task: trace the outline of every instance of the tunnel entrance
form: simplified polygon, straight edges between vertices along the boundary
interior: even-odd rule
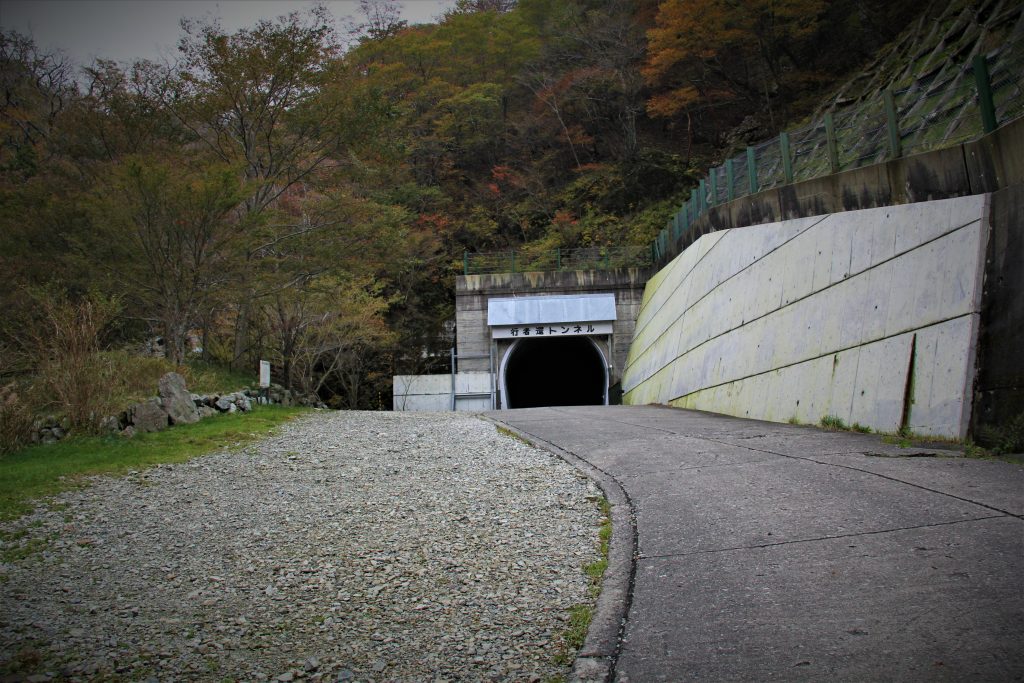
[[[503,373],[504,408],[519,408],[549,406],[604,405],[607,388],[607,367],[602,353],[588,336],[564,338],[517,340],[509,350]]]

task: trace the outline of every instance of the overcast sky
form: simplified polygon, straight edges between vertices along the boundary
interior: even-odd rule
[[[251,26],[261,18],[274,18],[294,10],[301,10],[316,4],[307,0],[0,0],[0,25],[5,30],[13,29],[33,36],[38,46],[46,50],[60,49],[78,64],[85,65],[98,58],[127,62],[142,58],[160,61],[175,56],[177,41],[181,34],[178,21],[183,17],[219,17],[224,28],[229,31]],[[402,18],[412,23],[432,22],[453,4],[455,0],[403,0]],[[323,0],[324,4],[335,17],[338,30],[343,31],[345,17],[361,18],[357,0]]]

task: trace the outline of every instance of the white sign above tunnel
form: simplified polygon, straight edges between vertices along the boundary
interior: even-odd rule
[[[613,321],[575,321],[571,322],[531,325],[498,326],[492,327],[492,338],[496,339],[523,338],[536,338],[540,339],[577,336],[598,335],[610,335],[613,331]]]
[[[488,300],[488,325],[494,328],[508,328],[560,324],[574,327],[579,323],[611,322],[617,319],[614,293],[605,294],[551,295],[526,296],[507,298],[492,298]],[[583,334],[598,334],[596,331]]]

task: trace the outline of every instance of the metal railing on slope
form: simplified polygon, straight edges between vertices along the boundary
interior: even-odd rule
[[[779,186],[870,165],[912,154],[957,145],[995,130],[998,125],[1024,115],[1024,58],[1011,46],[1005,46],[990,74],[989,61],[983,54],[952,74],[927,76],[902,89],[885,91],[881,100],[865,102],[855,110],[825,115],[821,121],[781,133],[778,137],[746,148],[745,152],[712,169],[699,182],[649,247],[653,263],[660,264],[669,254],[671,245],[691,230],[695,221],[713,206]]]
[[[512,250],[483,253],[464,253],[463,270],[465,275],[546,271],[605,270],[621,268],[646,267],[652,264],[652,252],[648,246],[626,246],[622,247],[593,247],[539,251],[523,250]]]

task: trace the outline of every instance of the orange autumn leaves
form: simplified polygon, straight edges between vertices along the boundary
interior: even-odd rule
[[[652,116],[672,117],[702,102],[710,103],[738,99],[755,99],[777,92],[792,72],[801,68],[794,56],[800,43],[813,36],[818,27],[818,19],[825,7],[825,0],[666,0],[659,5],[655,27],[649,30],[647,58],[643,71],[646,82],[657,90],[648,101],[647,110]]]

